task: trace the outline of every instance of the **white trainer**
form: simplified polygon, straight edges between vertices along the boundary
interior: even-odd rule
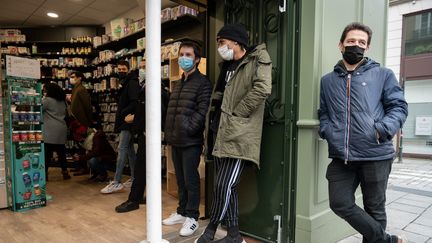
[[[190,236],[196,232],[199,227],[199,226],[198,222],[194,219],[192,218],[186,217],[186,219],[179,233],[181,237],[182,236]]]
[[[121,191],[124,187],[123,184],[115,181],[111,181],[107,186],[100,190],[102,191],[99,191],[103,194],[109,194],[115,192]]]
[[[133,181],[132,179],[128,179],[127,181],[123,183],[124,187],[129,188],[131,188]]]
[[[164,225],[172,225],[184,223],[186,221],[186,217],[185,217],[181,215],[176,213],[172,213],[169,217],[163,220],[162,223]]]

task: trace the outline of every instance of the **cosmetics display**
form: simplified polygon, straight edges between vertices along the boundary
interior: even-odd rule
[[[43,137],[42,109],[41,98],[41,84],[37,82],[36,75],[33,79],[27,76],[33,76],[29,73],[12,72],[15,70],[31,70],[31,67],[22,66],[15,68],[10,66],[15,64],[20,65],[39,65],[39,61],[32,59],[27,63],[25,62],[27,58],[15,57],[13,58],[19,58],[15,63],[13,60],[7,62],[6,70],[12,70],[11,73],[7,73],[6,80],[4,80],[2,88],[6,89],[3,93],[2,101],[4,128],[4,154],[6,169],[6,177],[7,197],[8,207],[14,211],[21,211],[46,206],[46,202],[45,185],[46,187]]]

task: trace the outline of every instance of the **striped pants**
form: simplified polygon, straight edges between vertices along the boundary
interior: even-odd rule
[[[217,226],[224,218],[227,227],[238,226],[238,201],[237,186],[240,180],[240,177],[244,167],[245,162],[240,159],[230,158],[219,158],[215,157],[215,165],[216,173],[212,206],[211,207],[211,214],[210,221]]]

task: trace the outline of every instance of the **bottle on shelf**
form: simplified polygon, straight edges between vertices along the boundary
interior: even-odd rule
[[[32,49],[32,54],[37,54],[37,45],[34,43],[33,42]]]

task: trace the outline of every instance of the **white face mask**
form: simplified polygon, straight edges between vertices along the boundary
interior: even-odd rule
[[[229,49],[227,44],[223,46],[218,48],[218,52],[222,59],[225,59],[223,60],[228,61],[233,60],[234,54],[234,53],[233,49]]]
[[[70,78],[70,83],[71,85],[75,85],[76,84],[76,80],[72,78]]]

